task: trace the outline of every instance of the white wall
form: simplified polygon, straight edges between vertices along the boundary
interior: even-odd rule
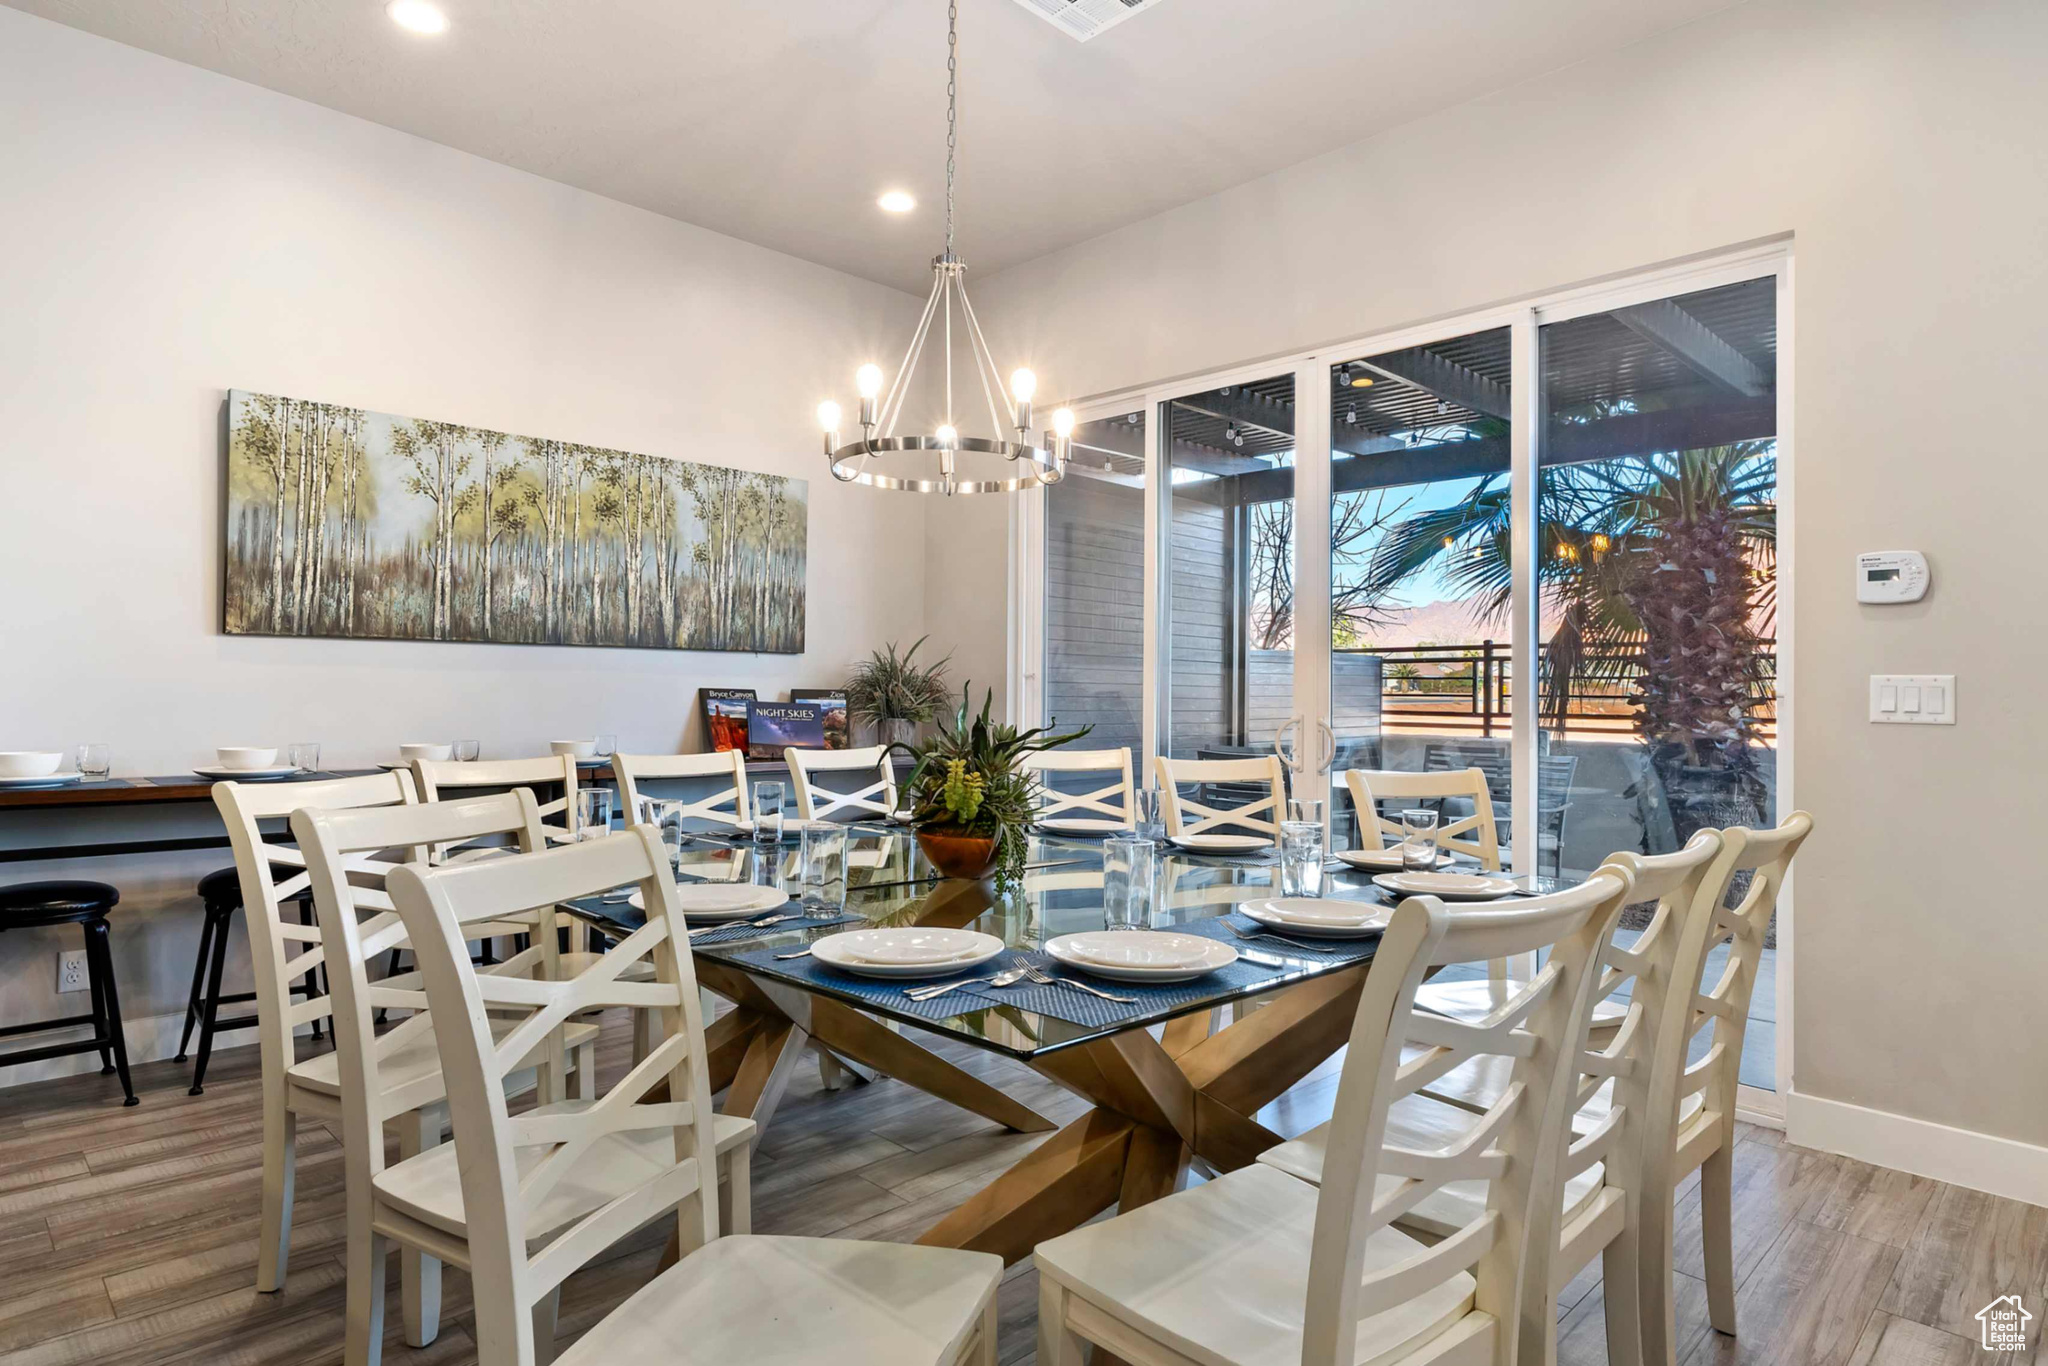
[[[1798,874],[1794,1081],[1797,1094],[2021,1141],[2048,1191],[2048,1002],[2043,897],[2009,887],[2048,822],[2038,550],[2048,477],[2038,432],[2048,323],[2048,79],[2048,8],[2033,0],[1755,0],[1675,32],[1369,140],[994,277],[981,290],[997,351],[1035,356],[1049,393],[1099,393],[1384,329],[1776,234],[1795,234],[1797,587],[1797,801],[1819,819]],[[1873,729],[1865,722],[1868,673],[1956,671],[1959,726]],[[1851,598],[1853,552],[1902,545],[1928,552],[1936,588],[1914,608],[1859,608]],[[948,563],[979,526],[932,521],[927,557]],[[1865,1153],[1903,1166],[1916,1159],[1898,1145]]]
[[[906,295],[3,8],[0,15],[0,480],[7,514],[0,559],[0,749],[110,742],[118,773],[175,773],[225,743],[322,742],[329,765],[373,761],[405,738],[480,738],[487,754],[544,753],[547,738],[613,731],[623,747],[667,751],[696,744],[695,689],[702,684],[754,685],[765,696],[838,681],[851,658],[923,629],[924,499],[841,487],[828,477],[811,416],[816,400],[909,332],[918,303]],[[248,638],[220,635],[221,404],[230,386],[800,476],[810,481],[808,652],[799,656]],[[127,893],[115,940],[131,1018],[180,1008],[197,933],[191,880],[228,859],[225,852],[173,861],[4,866],[0,878],[74,874],[112,879]],[[55,936],[0,938],[0,991],[9,1021],[50,1011]]]

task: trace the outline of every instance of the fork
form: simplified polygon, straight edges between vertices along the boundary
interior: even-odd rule
[[[751,921],[737,922],[745,927],[760,928],[775,925],[789,920],[806,918],[802,913],[785,913]],[[717,931],[736,927],[733,921],[721,924],[705,926],[688,931],[691,938]]]
[[[1088,993],[1109,1001],[1127,1004],[1136,1003],[1136,998],[1116,995],[1073,980],[1052,977],[1041,968],[1033,965],[1020,969],[1026,979],[1040,985],[1058,985]]]
[[[1245,939],[1270,938],[1280,943],[1300,949],[1318,952],[1328,952],[1327,947],[1311,945],[1265,929],[1246,929],[1225,918],[1224,923],[1236,936]]]

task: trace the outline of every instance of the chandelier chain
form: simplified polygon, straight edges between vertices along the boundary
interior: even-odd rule
[[[947,111],[947,145],[945,219],[945,255],[950,262],[954,252],[954,193],[957,140],[957,0],[949,0]]]

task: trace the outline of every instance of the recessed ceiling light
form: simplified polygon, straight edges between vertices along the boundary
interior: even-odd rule
[[[906,213],[915,208],[916,199],[906,191],[892,190],[881,195],[877,202],[879,207],[888,212],[897,214]]]
[[[426,0],[393,0],[387,7],[387,14],[399,26],[411,32],[426,35],[437,35],[447,31],[448,18],[438,6]]]

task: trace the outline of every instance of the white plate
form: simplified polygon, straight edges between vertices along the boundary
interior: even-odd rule
[[[0,787],[8,788],[29,787],[62,786],[81,781],[83,776],[81,772],[73,770],[34,776],[0,777]]]
[[[1376,875],[1372,880],[1380,888],[1403,895],[1432,895],[1448,900],[1491,900],[1519,890],[1512,880],[1503,876],[1435,872],[1431,873],[1389,873]]]
[[[858,975],[879,978],[922,978],[948,976],[992,960],[1003,952],[1003,941],[989,934],[955,929],[909,927],[849,931],[820,938],[811,944],[812,957],[832,967]]]
[[[1045,944],[1045,951],[1062,965],[1113,981],[1167,983],[1191,980],[1235,963],[1238,951],[1226,944],[1199,936],[1152,931],[1126,931],[1094,931],[1060,936]]]
[[[1044,820],[1035,823],[1037,829],[1043,832],[1059,835],[1087,837],[1099,837],[1128,832],[1131,827],[1107,818],[1085,819],[1077,818]]]
[[[1167,842],[1180,849],[1191,852],[1217,854],[1250,853],[1276,848],[1272,840],[1261,836],[1218,834],[1167,836]]]
[[[785,905],[789,899],[788,894],[780,889],[748,883],[691,882],[677,885],[678,900],[687,920],[710,923],[744,918]],[[642,894],[637,888],[627,900],[635,909],[646,910]]]
[[[257,768],[196,767],[191,771],[201,777],[223,780],[260,780],[287,777],[301,772],[295,764]]]
[[[1349,866],[1365,870],[1395,872],[1403,871],[1401,848],[1397,847],[1391,849],[1371,850],[1340,850],[1335,852],[1335,857]],[[1454,863],[1454,859],[1449,853],[1439,852],[1436,867],[1441,869]]]
[[[1260,924],[1305,937],[1340,939],[1366,938],[1383,932],[1389,922],[1391,909],[1380,905],[1332,899],[1298,898],[1261,898],[1243,903],[1238,909]]]

